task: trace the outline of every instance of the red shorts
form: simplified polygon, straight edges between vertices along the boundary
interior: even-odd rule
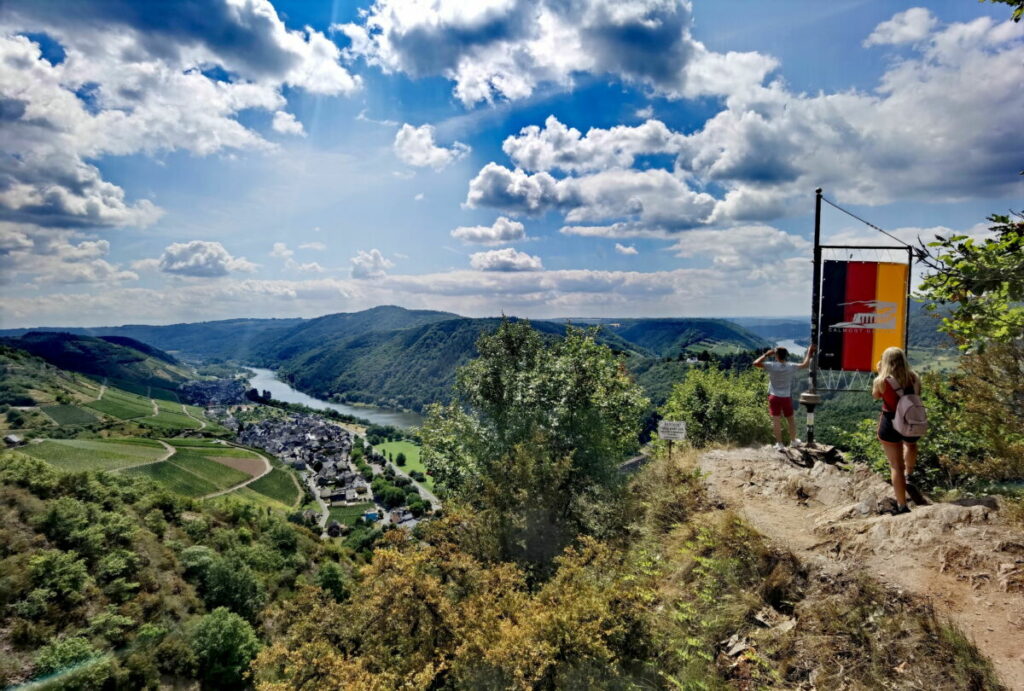
[[[768,399],[770,412],[771,416],[775,417],[779,416],[790,417],[794,416],[794,411],[791,397],[780,397],[773,395],[769,395]]]

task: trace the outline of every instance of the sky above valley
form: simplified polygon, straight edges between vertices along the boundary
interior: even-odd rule
[[[908,242],[954,232],[984,236],[987,215],[1023,208],[1024,23],[1012,24],[1006,6],[963,0],[945,2],[746,0],[379,0],[372,2],[284,0],[5,0],[0,6],[0,326],[155,324],[243,317],[307,317],[386,304],[454,311],[469,316],[587,317],[799,315],[809,313],[814,189]],[[827,207],[822,236],[836,243],[890,243],[888,239]]]

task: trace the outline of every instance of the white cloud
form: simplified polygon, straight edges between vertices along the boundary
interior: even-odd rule
[[[384,257],[378,249],[372,249],[368,252],[359,250],[356,256],[351,259],[351,274],[352,278],[357,279],[380,278],[386,275],[386,271],[394,266],[393,262]]]
[[[471,148],[460,142],[456,141],[448,148],[436,145],[434,139],[434,127],[428,124],[417,127],[405,123],[396,134],[393,147],[398,158],[408,165],[419,167],[431,167],[436,170],[440,170],[463,157],[470,152]]]
[[[701,255],[712,259],[713,265],[734,269],[748,269],[769,264],[779,264],[802,253],[806,261],[810,261],[809,251],[811,244],[803,238],[766,225],[752,225],[720,230],[701,229],[689,231],[680,235],[678,240],[671,248],[678,257],[689,258]]]
[[[414,201],[422,201],[425,197],[424,193],[417,193],[414,197]]]
[[[269,256],[285,259],[292,257],[294,255],[294,251],[289,249],[286,243],[280,242],[274,242]]]
[[[737,90],[725,101],[725,108],[690,135],[672,131],[656,119],[638,125],[591,129],[584,134],[549,116],[543,127],[529,126],[505,140],[503,147],[516,169],[490,162],[469,183],[465,206],[538,216],[553,210],[564,215],[563,233],[605,237],[665,237],[680,230],[767,221],[807,208],[809,191],[822,185],[830,197],[842,203],[878,205],[900,200],[956,201],[964,199],[1021,195],[1020,161],[1024,159],[1024,141],[1016,135],[1024,102],[1019,76],[1024,57],[1024,25],[983,19],[937,28],[914,46],[917,54],[890,65],[873,93],[852,90],[810,95],[792,93],[780,82]],[[674,155],[674,168],[635,169],[637,155]]]
[[[327,247],[324,243],[317,241],[299,244],[298,248],[304,250],[323,251],[327,249]]]
[[[194,240],[186,243],[173,243],[165,249],[159,260],[159,268],[162,272],[183,276],[208,278],[225,276],[234,271],[252,272],[258,267],[244,258],[235,258],[218,242]]]
[[[654,117],[654,107],[649,105],[642,108],[637,109],[634,114],[638,118],[644,120],[648,120]]]
[[[615,251],[620,254],[625,255],[636,255],[639,253],[635,246],[629,245],[629,246],[618,243],[615,243]]]
[[[275,111],[272,122],[272,129],[278,133],[301,136],[306,136],[303,124],[297,120],[294,114],[284,111]]]
[[[120,187],[103,179],[93,162],[106,156],[181,150],[203,156],[227,149],[269,149],[273,146],[235,118],[244,109],[275,111],[275,123],[295,129],[300,123],[286,124],[280,110],[286,103],[281,90],[289,86],[324,95],[351,94],[360,84],[340,63],[340,49],[319,31],[288,31],[268,0],[239,3],[231,0],[179,4],[169,14],[161,3],[129,3],[125,0],[82,0],[54,11],[54,4],[9,0],[0,19],[0,102],[4,118],[0,133],[0,147],[7,155],[0,160],[0,219],[58,227],[111,226],[145,226],[155,221],[161,213],[149,200],[129,201]],[[54,64],[43,58],[39,46],[20,33],[44,33],[62,46],[66,58]]]
[[[334,26],[352,41],[347,53],[389,72],[403,72],[415,78],[441,75],[454,82],[454,95],[466,105],[503,99],[514,100],[529,97],[543,82],[569,87],[575,74],[612,75],[623,81],[638,83],[671,97],[723,94],[760,82],[777,65],[773,59],[754,53],[713,54],[691,36],[691,4],[661,0],[594,0],[590,2],[562,2],[558,0],[511,0],[503,2],[469,3],[459,0],[437,0],[426,5],[418,0],[376,0],[360,22]]]
[[[685,135],[673,132],[661,121],[649,120],[635,127],[621,125],[607,129],[591,128],[584,137],[577,128],[568,128],[552,115],[546,119],[544,129],[533,125],[524,127],[517,136],[510,136],[503,142],[503,150],[518,167],[531,171],[548,171],[558,169],[569,172],[580,172],[602,170],[613,167],[631,167],[638,154],[676,154],[685,140]]]
[[[491,226],[462,226],[451,231],[451,236],[464,242],[489,245],[501,244],[521,240],[526,237],[524,225],[500,215]]]
[[[513,214],[540,215],[554,209],[564,212],[566,220],[572,224],[611,219],[627,219],[631,223],[676,230],[697,226],[705,222],[714,210],[715,200],[710,194],[692,191],[684,181],[663,169],[636,170],[615,168],[580,177],[571,177],[557,180],[545,171],[529,175],[520,169],[514,171],[490,162],[470,181],[466,203],[467,207],[491,207]]]
[[[938,21],[927,8],[915,7],[895,15],[890,19],[879,24],[863,43],[866,48],[875,45],[892,45],[917,42],[926,38],[937,25]]]
[[[10,283],[22,276],[32,276],[33,283],[41,285],[85,283],[115,283],[128,280],[138,280],[138,274],[125,270],[103,258],[109,253],[110,245],[108,241],[89,238],[75,231],[43,228],[29,224],[0,223],[0,284]]]
[[[518,251],[513,248],[505,248],[493,250],[471,254],[470,263],[473,268],[480,271],[495,271],[502,272],[525,271],[539,271],[543,268],[541,258]]]

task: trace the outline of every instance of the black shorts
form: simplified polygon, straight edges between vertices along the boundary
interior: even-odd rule
[[[878,437],[881,441],[891,443],[906,443],[911,444],[916,443],[921,437],[906,437],[900,434],[895,428],[893,422],[896,413],[883,412],[879,418],[878,433]]]

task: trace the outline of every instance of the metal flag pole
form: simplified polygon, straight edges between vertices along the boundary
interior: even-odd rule
[[[815,348],[810,364],[810,389],[802,393],[800,397],[800,402],[806,409],[807,444],[812,447],[815,443],[814,436],[814,411],[816,406],[821,403],[821,398],[817,391],[818,361],[818,353],[817,349],[820,333],[820,298],[821,276],[821,245],[820,241],[821,221],[822,190],[819,186],[815,191],[815,207],[812,292],[811,345]]]

